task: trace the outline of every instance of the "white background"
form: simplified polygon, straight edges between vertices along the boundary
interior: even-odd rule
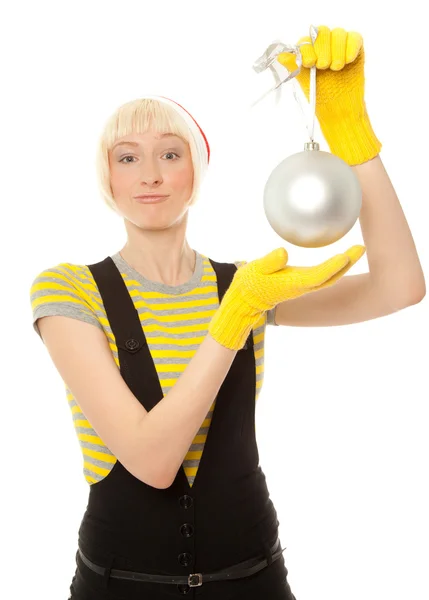
[[[106,118],[123,102],[151,93],[172,97],[189,110],[205,130],[213,154],[200,202],[191,211],[188,234],[190,245],[218,261],[252,260],[285,243],[270,228],[263,213],[262,194],[268,175],[283,158],[302,149],[307,137],[291,88],[285,84],[279,106],[273,94],[250,111],[249,104],[275,83],[270,72],[257,76],[251,66],[275,38],[293,44],[314,24],[359,31],[364,37],[366,52],[366,99],[370,118],[383,147],[381,156],[399,196],[414,237],[424,269],[428,273],[428,168],[426,83],[428,44],[418,0],[411,0],[396,13],[388,4],[388,17],[374,2],[308,1],[302,3],[268,0],[261,2],[77,2],[17,2],[2,9],[1,22],[2,215],[0,240],[3,259],[1,285],[3,352],[1,385],[2,414],[2,595],[9,600],[36,597],[52,600],[67,599],[77,545],[77,531],[86,505],[88,486],[82,474],[82,459],[62,383],[42,343],[32,329],[29,288],[39,271],[62,262],[90,264],[120,249],[126,239],[122,221],[104,206],[96,188],[94,161],[96,142]],[[278,513],[289,582],[297,600],[425,600],[429,598],[428,446],[428,306],[427,300],[386,318],[346,327],[267,329],[265,383],[257,407],[257,430],[261,462]],[[313,265],[363,240],[358,222],[345,238],[328,247],[310,251],[286,244],[290,264]],[[365,256],[349,274],[367,271]]]

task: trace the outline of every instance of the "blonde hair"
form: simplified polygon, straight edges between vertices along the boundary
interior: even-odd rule
[[[186,121],[172,105],[153,98],[140,98],[124,104],[118,108],[108,120],[100,137],[96,155],[96,166],[98,185],[103,199],[107,206],[117,212],[116,204],[114,200],[110,183],[110,173],[108,152],[119,138],[135,133],[144,133],[149,130],[159,133],[171,133],[177,135],[189,144],[194,169],[193,186],[190,202],[190,206],[196,202],[201,182],[207,168],[207,158],[205,154],[204,142],[196,137]]]

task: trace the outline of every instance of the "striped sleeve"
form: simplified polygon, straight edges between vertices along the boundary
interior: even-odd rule
[[[277,326],[277,324],[275,321],[275,306],[274,308],[269,310],[265,313],[266,315],[266,324],[268,325],[272,325]],[[246,261],[235,261],[234,263],[237,267],[238,268],[246,264]]]
[[[35,278],[31,286],[30,293],[33,321],[33,327],[37,334],[41,337],[37,322],[39,318],[47,316],[65,316],[89,323],[103,329],[94,309],[89,300],[89,295],[85,290],[85,271],[86,267],[74,265],[67,263],[62,263],[52,268],[46,269]]]
[[[273,308],[266,312],[267,318],[267,322],[266,320],[267,325],[270,325],[277,326],[277,324],[275,321],[275,313],[276,307]]]

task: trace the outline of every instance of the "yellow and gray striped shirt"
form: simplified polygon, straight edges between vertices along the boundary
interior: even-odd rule
[[[194,272],[190,280],[178,287],[148,280],[126,262],[119,252],[110,256],[121,274],[138,313],[159,378],[163,393],[167,394],[194,355],[207,333],[209,322],[219,305],[216,274],[207,256],[196,252],[196,262]],[[61,263],[43,271],[34,280],[30,290],[34,329],[40,335],[37,320],[43,316],[61,315],[81,320],[94,325],[105,332],[115,361],[119,369],[118,351],[100,294],[88,266],[68,263]],[[117,459],[94,431],[66,384],[65,390],[83,457],[83,468],[84,476],[90,485],[106,478]],[[183,466],[191,487],[199,465],[215,405],[215,399],[184,460]],[[262,386],[264,373],[264,338],[267,323],[274,325],[274,309],[264,314],[253,330],[256,371],[256,402]],[[240,266],[246,261],[236,261],[235,265]]]

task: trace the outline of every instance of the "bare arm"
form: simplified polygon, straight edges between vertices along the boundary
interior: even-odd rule
[[[386,316],[418,303],[423,299],[424,295],[410,290],[408,298],[397,299],[386,294],[374,282],[369,273],[345,276],[331,287],[319,290],[289,301],[277,304],[274,315],[276,325],[308,327],[324,327],[338,326],[358,323]]]
[[[105,333],[92,325],[64,316],[49,316],[38,319],[40,333],[57,370],[71,391],[85,416],[102,440],[129,472],[142,481],[154,487],[162,489],[171,485],[234,360],[237,351],[226,348],[218,343],[208,334],[174,386],[152,410],[147,412],[125,383],[114,360]]]

